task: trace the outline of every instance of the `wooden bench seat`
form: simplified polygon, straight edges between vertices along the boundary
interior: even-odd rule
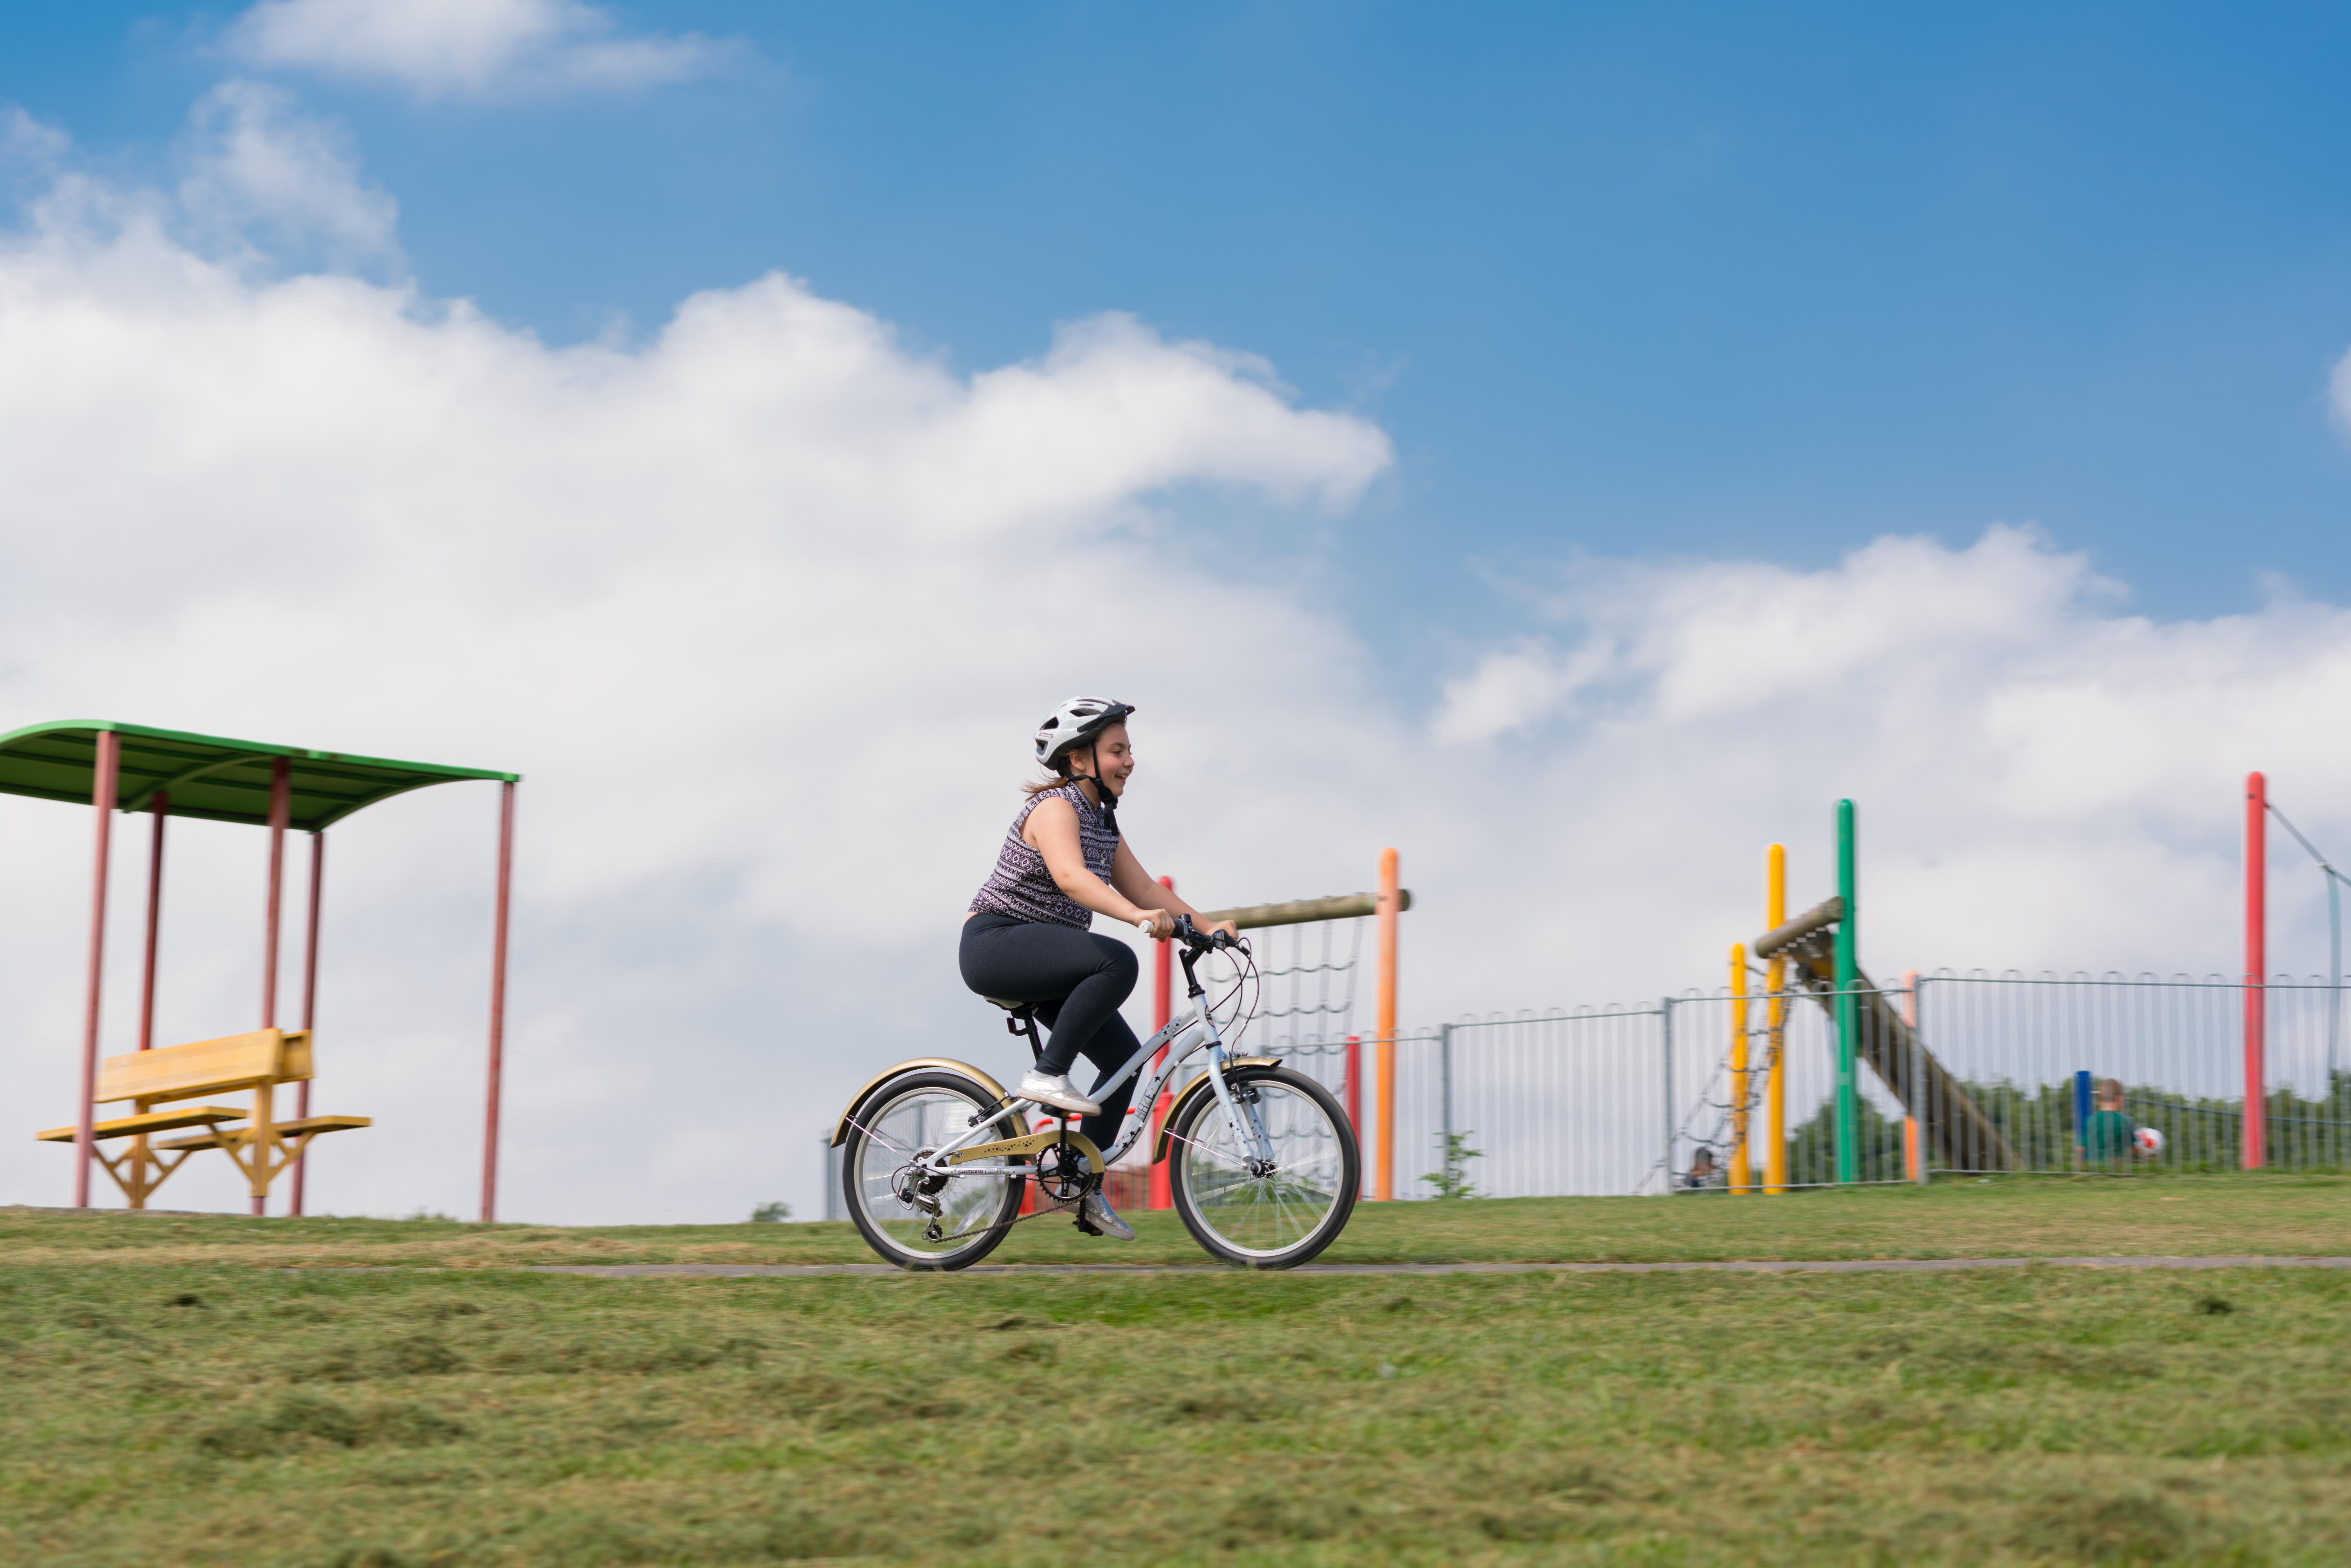
[[[327,1133],[370,1126],[369,1117],[316,1116],[279,1121],[274,1113],[277,1086],[309,1080],[313,1073],[310,1031],[271,1029],[104,1059],[94,1100],[101,1103],[131,1100],[137,1113],[93,1124],[94,1140],[130,1139],[129,1146],[117,1155],[93,1148],[133,1209],[143,1208],[148,1197],[195,1152],[222,1149],[244,1173],[259,1214],[274,1177],[302,1155],[311,1138]],[[158,1112],[159,1105],[240,1090],[252,1092],[249,1112],[207,1104]],[[69,1126],[36,1134],[42,1141],[74,1142],[78,1130]],[[158,1140],[152,1134],[193,1127],[205,1129],[191,1136]]]
[[[226,1122],[242,1121],[248,1113],[243,1109],[207,1105],[110,1119],[93,1124],[93,1135],[99,1139],[159,1133],[193,1126],[211,1126]],[[70,1125],[37,1133],[37,1141],[71,1143],[78,1136],[78,1127]]]
[[[350,1116],[319,1116],[275,1122],[274,1130],[281,1138],[371,1127],[371,1118]],[[247,1135],[247,1129],[217,1126],[207,1133],[192,1137],[164,1140],[153,1146],[168,1150],[193,1150],[214,1147],[235,1147]],[[244,1113],[235,1113],[240,1119]]]

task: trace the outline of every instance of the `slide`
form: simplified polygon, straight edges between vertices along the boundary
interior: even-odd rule
[[[1918,1125],[1927,1148],[1949,1169],[1998,1172],[2022,1168],[2012,1145],[1959,1082],[1937,1061],[1905,1021],[1890,998],[1864,973],[1857,1059],[1865,1062]],[[1844,915],[1842,898],[1833,897],[1755,941],[1750,951],[1757,959],[1782,958],[1789,961],[1791,989],[1803,989],[1834,1018],[1836,997],[1834,930]]]

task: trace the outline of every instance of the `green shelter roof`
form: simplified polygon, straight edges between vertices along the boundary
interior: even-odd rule
[[[266,826],[275,759],[288,758],[292,828],[313,832],[385,798],[419,788],[459,780],[519,781],[517,774],[363,757],[204,736],[120,722],[79,720],[32,725],[0,736],[0,792],[88,805],[93,800],[98,735],[110,731],[121,737],[116,806],[124,810],[146,810],[157,790],[165,792],[169,815]]]

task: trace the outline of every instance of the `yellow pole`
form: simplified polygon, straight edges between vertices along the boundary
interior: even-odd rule
[[[1770,1060],[1766,1080],[1764,1113],[1765,1159],[1765,1193],[1785,1194],[1788,1179],[1785,1121],[1785,1071],[1784,1029],[1787,1010],[1785,959],[1774,955],[1767,966],[1767,1039]],[[1776,842],[1767,850],[1766,929],[1775,929],[1786,921],[1785,851]]]
[[[1375,1070],[1377,1082],[1375,1124],[1377,1145],[1374,1189],[1375,1200],[1392,1199],[1395,1134],[1395,1051],[1399,868],[1397,851],[1392,847],[1381,852],[1378,893],[1376,904],[1377,975]]]
[[[1749,1080],[1748,996],[1746,954],[1743,944],[1733,944],[1729,949],[1729,1071],[1731,1092],[1731,1130],[1728,1176],[1729,1190],[1736,1195],[1749,1191],[1752,1185],[1749,1144],[1748,1087]]]

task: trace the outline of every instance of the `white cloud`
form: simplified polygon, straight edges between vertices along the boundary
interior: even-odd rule
[[[622,35],[609,12],[577,0],[264,0],[236,19],[226,38],[232,55],[258,68],[294,68],[345,78],[389,82],[427,98],[448,94],[475,95],[507,90],[620,90],[671,84],[705,74],[727,57],[728,48],[701,36]]]
[[[194,230],[215,248],[284,259],[314,256],[338,267],[398,259],[396,201],[362,179],[340,126],[300,112],[290,94],[257,82],[230,81],[213,89],[196,104],[181,150],[185,170],[177,198]]]
[[[1212,904],[1360,889],[1384,842],[1405,855],[1405,1018],[1635,996],[1712,981],[1725,944],[1755,933],[1761,845],[1789,842],[1800,903],[1825,894],[1831,801],[1861,801],[1869,965],[2230,966],[2238,779],[2256,765],[2322,845],[2351,845],[2350,744],[2327,719],[2351,698],[2351,614],[2287,598],[2244,615],[2169,622],[2131,614],[2083,562],[2028,530],[1995,528],[1966,548],[1889,538],[1811,571],[1753,562],[1582,563],[1561,570],[1531,623],[1479,648],[1431,713],[1394,701],[1379,649],[1276,562],[1243,570],[1212,528],[1165,527],[1174,492],[1235,492],[1343,512],[1391,461],[1385,436],[1363,420],[1300,407],[1256,361],[1111,316],[1069,328],[1042,359],[962,377],[899,347],[886,324],[781,276],[695,296],[643,348],[557,347],[397,285],[225,264],[169,237],[190,221],[170,200],[64,179],[35,230],[0,250],[0,720],[97,714],[299,744],[524,770],[506,1209],[540,1218],[735,1218],[768,1197],[815,1204],[818,1134],[848,1089],[887,1061],[945,1050],[1005,1064],[1012,1047],[954,975],[956,926],[1014,806],[1029,727],[1070,689],[1108,689],[1138,703],[1143,771],[1126,818],[1147,862]],[[316,1202],[344,1210],[467,1209],[479,1076],[491,800],[460,786],[380,806],[333,833],[319,1108],[380,1118],[320,1153]],[[87,817],[67,807],[2,798],[0,1061],[30,1120],[65,1119]],[[257,972],[259,834],[175,825],[161,1030],[193,1039],[247,1023]],[[140,853],[121,855],[107,1045],[128,1043]],[[61,1151],[0,1137],[0,1196],[55,1202],[65,1189]],[[2280,865],[2280,964],[2319,963],[2322,904]],[[176,1202],[233,1205],[219,1170],[191,1169]]]

